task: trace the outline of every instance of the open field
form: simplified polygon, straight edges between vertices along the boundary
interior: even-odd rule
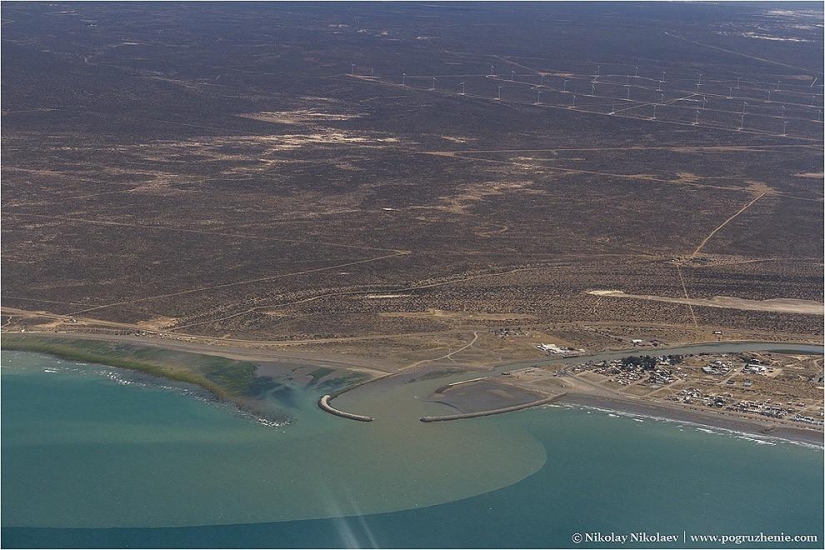
[[[2,330],[97,333],[344,356],[395,371],[422,364],[473,367],[543,355],[534,347],[542,341],[591,350],[622,347],[636,337],[670,344],[723,338],[822,342],[823,246],[821,6],[779,14],[762,5],[650,6],[643,16],[661,22],[661,32],[637,33],[640,7],[551,5],[456,5],[438,9],[424,5],[207,5],[3,4]],[[644,301],[597,294],[614,288]]]

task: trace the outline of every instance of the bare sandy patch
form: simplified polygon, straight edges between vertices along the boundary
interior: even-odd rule
[[[680,298],[646,295],[634,295],[615,290],[588,290],[588,294],[604,297],[625,298],[711,307],[745,310],[816,315],[823,315],[825,311],[825,304],[813,301],[787,298],[780,298],[761,300],[753,300],[724,296],[716,296],[711,299],[689,298]]]
[[[163,316],[159,316],[147,320],[139,321],[135,324],[141,328],[147,330],[158,330],[164,328],[168,328],[177,323],[178,319],[176,318]]]
[[[446,319],[485,321],[512,321],[536,319],[536,315],[526,314],[502,313],[501,314],[469,312],[463,311],[449,311],[437,309],[427,309],[426,311],[420,312],[385,312],[378,314],[382,317],[393,318],[431,319],[435,318]]]
[[[475,141],[476,138],[461,137],[453,136],[441,135],[440,137],[445,140],[456,143],[466,143],[469,141]]]
[[[776,193],[775,189],[774,189],[765,183],[759,181],[749,180],[745,182],[748,184],[748,191],[755,195],[775,195]]]
[[[236,115],[240,117],[267,122],[290,125],[334,121],[344,121],[362,117],[362,114],[342,113],[332,113],[307,109],[299,109],[301,110],[281,111],[267,111],[255,113],[249,113]]]
[[[534,182],[524,180],[508,182],[481,182],[464,185],[459,188],[457,194],[453,196],[441,197],[439,206],[414,206],[410,208],[423,209],[434,209],[459,214],[466,214],[472,205],[488,197],[516,193],[529,193],[542,194],[543,192],[530,189]]]

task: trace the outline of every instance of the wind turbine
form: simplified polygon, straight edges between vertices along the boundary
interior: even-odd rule
[[[354,75],[354,72],[355,64],[353,63],[351,63],[351,75],[355,76]]]
[[[700,112],[701,111],[697,110],[695,112],[695,119],[693,123],[693,125],[698,125]]]
[[[656,120],[656,110],[658,105],[657,104],[653,104],[653,115],[651,120]]]
[[[782,136],[786,136],[787,134],[786,132],[787,120],[783,119],[783,131]]]
[[[731,87],[729,87],[729,96],[728,94],[727,99],[732,99],[732,92],[733,88]]]
[[[537,98],[536,105],[539,105],[540,103],[540,99],[542,91],[541,89],[536,89],[537,93]]]
[[[611,111],[607,114],[611,115],[615,115],[615,103],[613,103],[611,107]]]
[[[465,95],[465,82],[462,82],[460,83],[461,87],[462,91],[461,90],[461,95]]]
[[[781,81],[777,81],[775,91],[779,91],[779,89]]]
[[[490,76],[494,76],[494,65],[490,65],[491,73],[490,71]]]
[[[626,98],[629,102],[630,98],[630,89],[628,86],[627,91],[627,98]]]
[[[437,79],[434,75],[432,78],[432,86],[430,90],[433,91],[436,89],[436,85]]]
[[[374,68],[371,68],[370,70],[371,76],[370,74],[371,78],[374,77]]]
[[[740,131],[743,129],[744,125],[744,119],[745,115],[744,112],[741,116],[740,121],[740,127],[737,129]]]
[[[662,74],[661,82],[664,83],[665,81],[665,77],[666,73],[663,69]]]
[[[407,76],[406,72],[402,72],[402,86],[406,86],[406,76]]]
[[[702,108],[705,109],[707,101],[706,96],[703,95],[702,102],[703,100],[703,103]]]
[[[497,100],[501,101],[501,91],[503,86],[498,86],[498,95]]]
[[[563,92],[566,92],[566,85],[568,81],[568,80],[564,79],[566,80],[563,80]]]
[[[639,69],[637,65],[635,68],[635,77],[639,77],[638,72]]]
[[[596,87],[595,85],[591,85],[592,93],[593,96],[597,95],[596,94]]]
[[[575,108],[575,103],[577,98],[576,95],[573,95],[572,98],[572,108],[576,109]]]
[[[747,102],[743,102],[742,115],[744,115],[746,110],[746,106],[749,104]]]
[[[737,79],[736,89],[740,89],[741,76],[740,75]]]

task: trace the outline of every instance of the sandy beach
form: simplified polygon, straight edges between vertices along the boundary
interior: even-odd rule
[[[660,418],[758,435],[818,445],[823,446],[823,432],[812,429],[790,426],[780,421],[745,418],[740,416],[734,416],[722,411],[718,412],[705,411],[692,407],[668,403],[632,401],[578,393],[567,393],[556,403],[604,409],[637,415]]]

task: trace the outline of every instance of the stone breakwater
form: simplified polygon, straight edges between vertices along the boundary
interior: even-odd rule
[[[430,422],[447,421],[464,419],[480,417],[516,411],[549,403],[564,397],[566,393],[553,396],[547,398],[518,405],[490,410],[469,413],[441,416],[425,416],[420,418],[420,422]]]
[[[346,412],[335,408],[328,403],[332,397],[328,394],[322,396],[318,402],[318,406],[324,411],[339,417],[365,422],[370,422],[374,420],[373,417]]]

